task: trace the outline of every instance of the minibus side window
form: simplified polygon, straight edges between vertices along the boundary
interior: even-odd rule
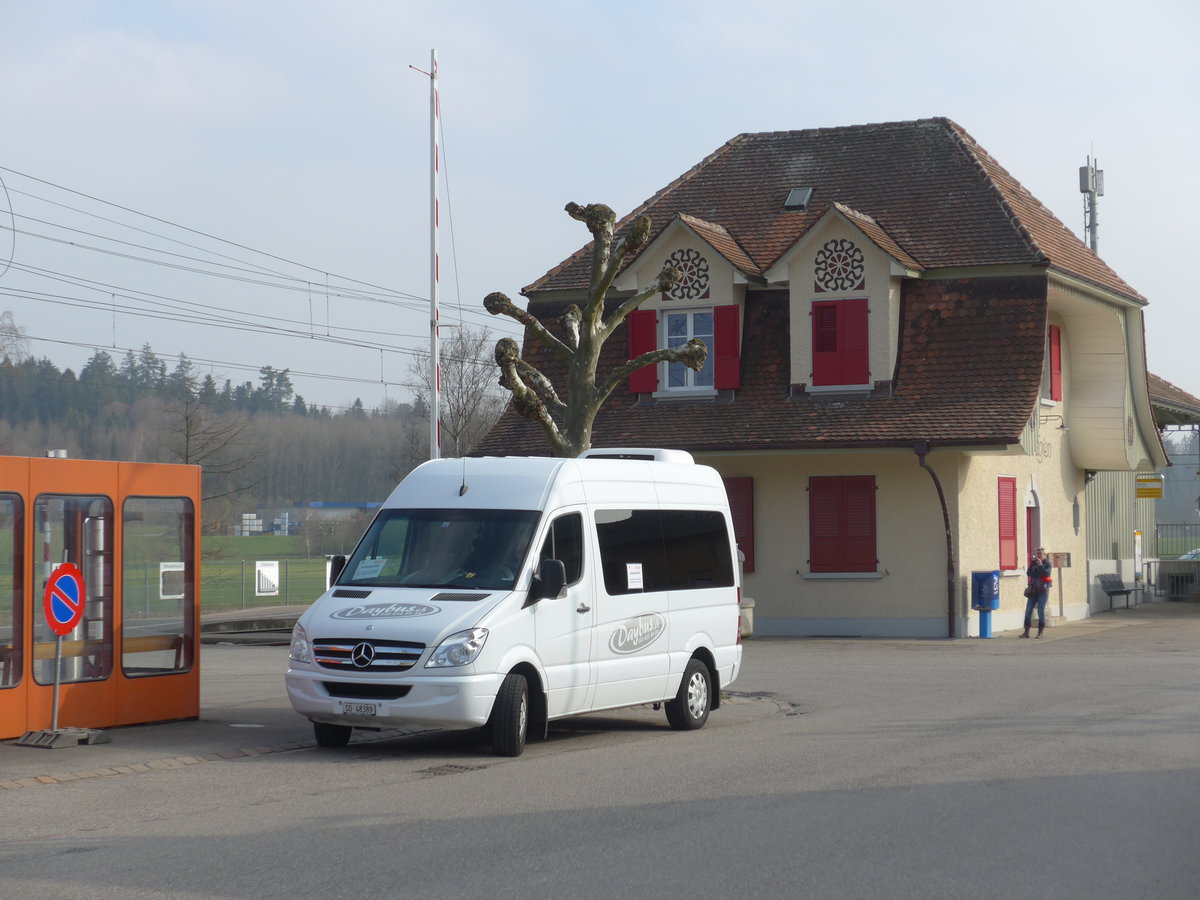
[[[610,510],[596,510],[595,516],[605,590],[611,596],[633,593],[666,590],[668,586],[665,563],[661,519],[658,510]]]
[[[697,589],[715,587],[730,587],[735,583],[729,537],[724,516],[717,510],[664,510],[661,514],[669,586],[671,590]]]
[[[583,521],[581,513],[569,513],[559,517],[551,524],[539,556],[539,565],[542,560],[555,559],[563,561],[566,573],[566,581],[568,585],[578,582],[582,575],[583,561]]]
[[[724,514],[716,510],[596,510],[596,523],[605,588],[610,596],[641,592],[731,587],[735,583],[729,534]]]

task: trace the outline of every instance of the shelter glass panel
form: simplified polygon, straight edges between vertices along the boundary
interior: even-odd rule
[[[109,497],[93,495],[39,495],[34,504],[34,559],[41,557],[41,575],[36,584],[40,596],[56,567],[63,563],[72,563],[82,572],[86,597],[82,617],[76,627],[63,638],[59,672],[61,683],[103,680],[111,675],[113,655],[113,505]],[[40,685],[54,684],[57,638],[43,616],[34,616],[34,679]]]
[[[186,498],[130,497],[123,503],[122,540],[122,669],[127,676],[134,677],[188,670],[192,664],[195,582],[194,537],[195,518],[192,502]]]
[[[4,560],[0,567],[0,689],[14,687],[21,681],[22,665],[24,657],[23,600],[24,551],[23,530],[23,501],[18,494],[0,494],[0,560]]]

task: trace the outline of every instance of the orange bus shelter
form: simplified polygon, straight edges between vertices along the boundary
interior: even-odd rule
[[[195,718],[199,716],[200,504],[201,470],[196,466],[0,456],[0,740],[51,727],[56,665],[60,689],[58,725],[63,728],[95,729],[165,720]],[[46,582],[61,563],[73,563],[83,575],[86,599],[81,620],[62,640],[61,652],[42,605]]]

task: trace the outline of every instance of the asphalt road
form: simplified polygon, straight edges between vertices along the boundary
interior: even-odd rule
[[[494,759],[474,734],[365,734],[340,751],[315,749],[308,724],[290,712],[282,687],[285,647],[205,646],[201,720],[112,730],[112,743],[48,751],[0,744],[0,896],[69,898],[526,897],[918,897],[1195,898],[1200,888],[1200,606],[1163,602],[1050,629],[1040,642],[1003,634],[990,641],[766,640],[746,643],[744,675],[701,732],[673,733],[661,712],[643,708],[564,721],[518,759]]]

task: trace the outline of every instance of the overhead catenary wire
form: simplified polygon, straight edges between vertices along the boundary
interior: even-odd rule
[[[322,339],[337,345],[380,351],[381,357],[380,379],[346,378],[319,373],[303,373],[304,377],[393,385],[407,382],[386,379],[381,360],[386,352],[412,357],[423,351],[388,343],[386,339],[419,340],[420,334],[332,324],[330,300],[381,303],[401,308],[419,309],[424,301],[418,295],[390,289],[359,279],[349,278],[164,219],[0,165],[0,170],[33,182],[135,216],[283,264],[318,273],[319,278],[289,274],[279,266],[263,264],[90,211],[28,191],[12,190],[16,195],[202,254],[197,256],[80,228],[45,217],[15,213],[5,185],[10,215],[0,228],[12,232],[13,262],[4,265],[30,278],[42,278],[103,295],[98,299],[14,286],[13,290],[0,290],[2,296],[106,312],[113,316],[112,347],[117,345],[116,322],[117,315],[259,333],[285,338]],[[61,261],[52,269],[15,262],[18,236],[53,245],[192,276],[222,279],[251,287],[301,294],[309,308],[307,328],[294,327],[303,318],[266,315],[254,302],[236,310],[211,303],[137,289],[65,271]],[[490,326],[497,322],[484,312],[462,308],[455,251],[455,278],[460,323],[472,317]],[[313,293],[326,299],[326,335],[322,336],[314,326],[311,305]],[[34,340],[71,346],[100,347],[92,343],[30,336]],[[17,222],[41,225],[39,232],[20,226]],[[44,230],[85,237],[76,241]],[[259,364],[242,364],[238,366],[251,371],[262,369]],[[490,365],[487,361],[469,360],[473,364]]]

